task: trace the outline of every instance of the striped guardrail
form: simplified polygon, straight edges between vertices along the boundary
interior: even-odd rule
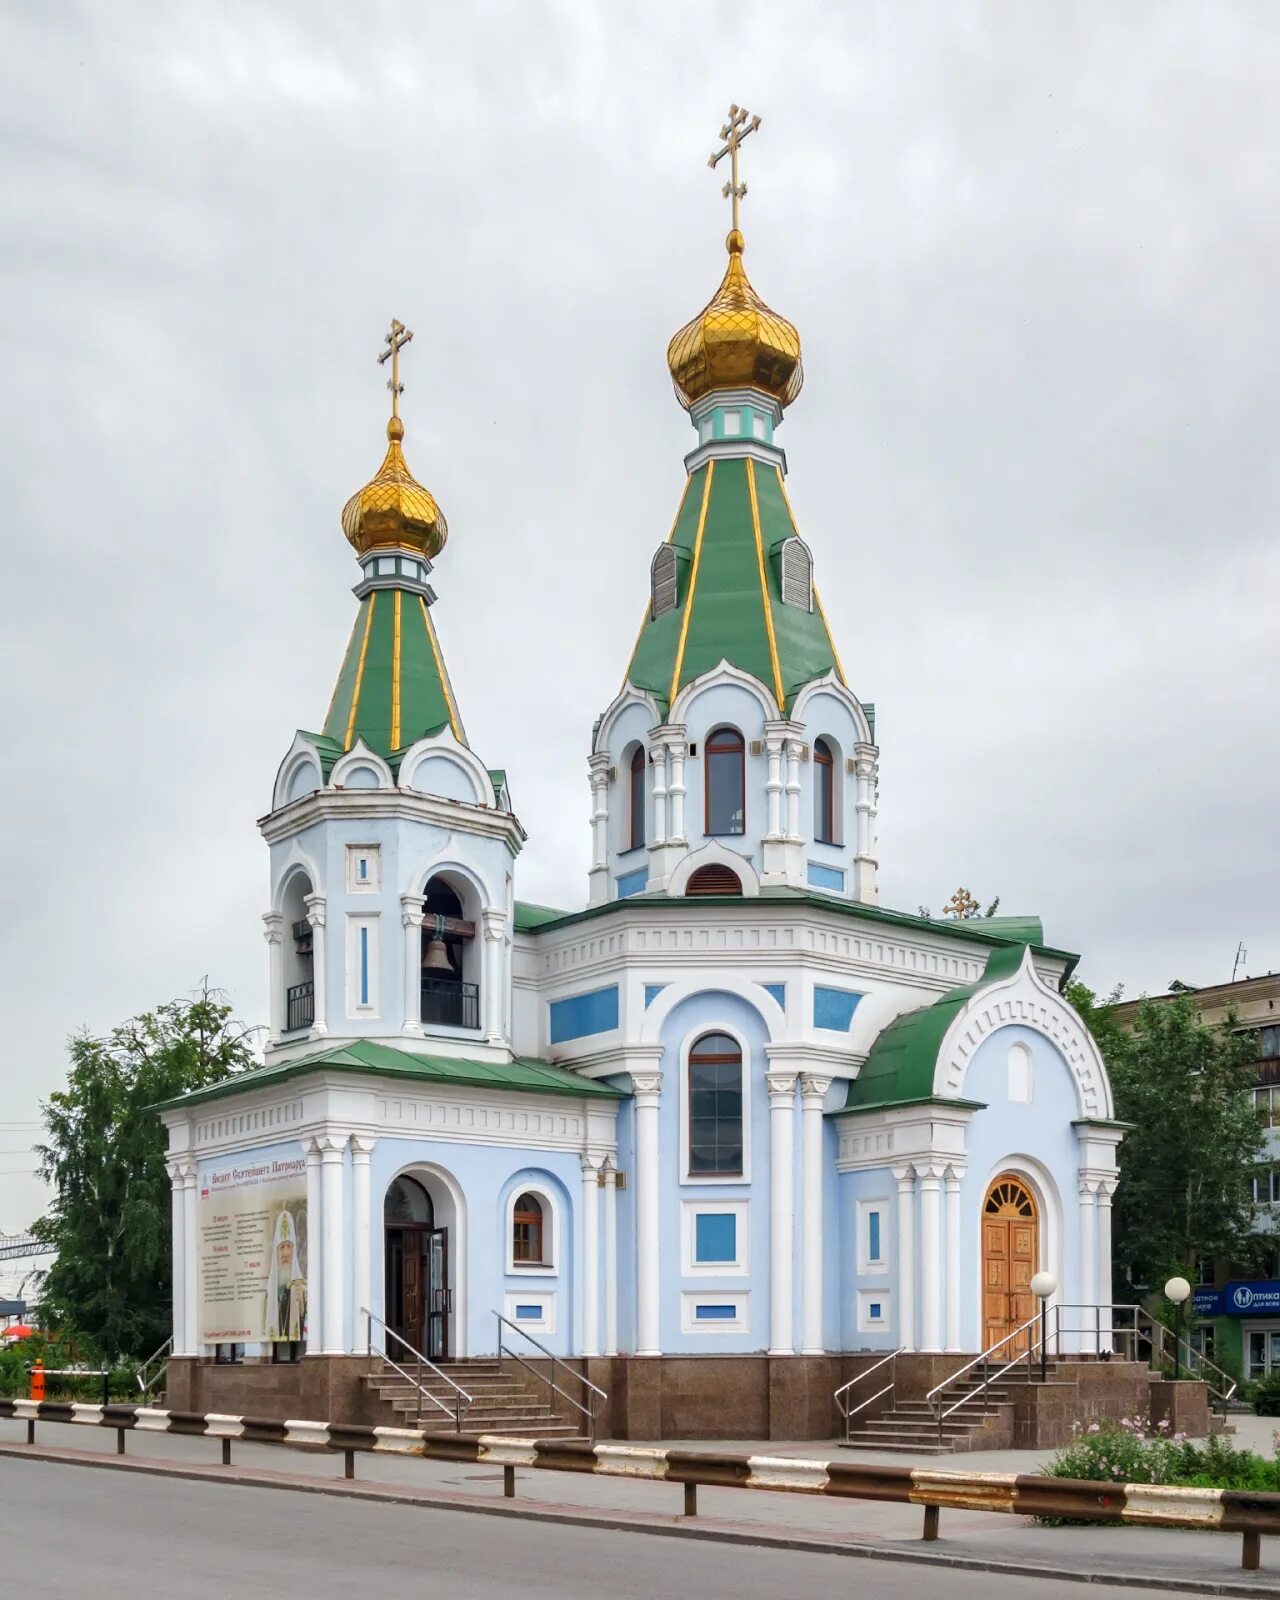
[[[503,1467],[505,1496],[514,1498],[517,1467],[671,1482],[683,1486],[685,1515],[696,1515],[698,1486],[792,1492],[919,1505],[924,1511],[923,1539],[937,1539],[942,1508],[1146,1526],[1190,1528],[1243,1535],[1242,1567],[1254,1571],[1260,1566],[1261,1534],[1280,1534],[1280,1493],[1144,1484],[1118,1484],[1011,1473],[969,1473],[778,1456],[717,1453],[575,1440],[541,1440],[501,1435],[433,1435],[420,1430],[315,1421],[258,1419],[226,1414],[199,1414],[133,1405],[0,1399],[0,1417],[27,1421],[27,1443],[34,1443],[36,1423],[76,1424],[116,1429],[118,1453],[124,1454],[127,1432],[201,1436],[222,1440],[222,1463],[230,1465],[232,1441],[324,1448],[344,1453],[346,1477],[353,1477],[356,1453],[388,1454]]]

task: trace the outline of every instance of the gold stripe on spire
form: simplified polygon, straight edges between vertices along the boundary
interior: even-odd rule
[[[814,603],[826,632],[840,682],[847,688],[848,683],[834,635],[831,630],[815,582],[813,586]],[[781,468],[774,466],[779,486],[794,534],[798,536],[798,524],[787,492]]]
[[[623,688],[630,680],[630,675],[644,630],[651,617],[652,601],[646,604],[629,659],[623,682]],[[666,543],[672,544],[687,499],[692,476],[687,476],[675,517],[672,523]]]
[[[333,716],[342,682],[342,673],[340,672],[336,681],[324,722],[322,726],[326,734],[330,726],[330,720]],[[349,657],[354,643],[359,622],[359,609],[352,627],[347,646],[342,659],[344,664]]]
[[[435,664],[445,698],[450,727],[459,743],[466,743],[465,735],[462,729],[453,696],[450,682],[441,655],[430,615],[424,599],[420,594],[419,600],[425,627],[432,651]]]
[[[393,655],[392,672],[390,746],[392,752],[400,748],[401,711],[401,643],[402,591],[397,588],[394,592],[393,623]]]
[[[692,615],[702,547],[703,536],[710,497],[715,462],[714,458],[708,462],[703,495],[695,537],[688,595],[680,633],[668,700],[668,710],[676,698],[690,620]]]
[[[366,657],[376,604],[377,590],[368,597],[370,601],[353,690],[349,717],[344,742],[344,749],[349,750],[353,743]]]
[[[747,480],[756,548],[764,614],[776,699],[780,716],[786,716],[786,704],[778,654],[772,612],[771,598],[768,587],[754,474],[754,462],[750,456],[746,461]]]

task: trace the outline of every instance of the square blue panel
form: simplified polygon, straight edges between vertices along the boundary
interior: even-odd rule
[[[880,1320],[882,1317],[882,1304],[879,1302],[870,1302],[868,1308],[868,1312],[869,1320]]]
[[[615,985],[552,1001],[549,1006],[549,1041],[554,1044],[616,1029],[619,1022],[619,990]]]
[[[695,1306],[694,1313],[695,1321],[721,1321],[736,1320],[737,1314],[737,1307],[731,1304],[727,1305],[715,1304],[700,1304]]]
[[[813,1027],[834,1031],[847,1031],[850,1026],[854,1012],[862,996],[860,993],[825,987],[815,987]]]
[[[514,1307],[516,1320],[541,1320],[543,1316],[543,1306],[534,1304],[518,1304]]]
[[[736,1243],[736,1215],[729,1213],[697,1213],[695,1217],[694,1258],[696,1264],[732,1264],[737,1260]]]
[[[816,862],[808,862],[807,867],[807,881],[811,886],[831,892],[844,894],[846,885],[846,875],[844,871],[826,866]]]
[[[644,987],[644,1005],[646,1009],[651,1005],[653,1001],[662,991],[666,986],[665,984],[646,984]]]
[[[643,891],[647,886],[649,870],[645,867],[619,876],[616,880],[617,895],[619,899],[626,898]]]

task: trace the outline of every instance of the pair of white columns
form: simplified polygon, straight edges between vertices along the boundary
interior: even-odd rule
[[[794,725],[767,723],[765,727],[765,744],[768,767],[766,783],[768,838],[772,840],[786,839],[796,841],[800,840],[800,760],[803,741]]]
[[[964,1168],[954,1163],[925,1163],[906,1163],[892,1168],[897,1187],[898,1346],[908,1351],[959,1351],[961,1347],[959,1259],[960,1247],[960,1189]],[[918,1256],[916,1217],[917,1181],[919,1189]],[[919,1312],[916,1307],[916,1286],[919,1290]]]
[[[195,1355],[199,1353],[198,1258],[196,1216],[197,1194],[197,1169],[195,1160],[181,1158],[168,1161],[166,1165],[171,1184],[172,1268],[172,1316],[173,1350],[175,1355]]]
[[[309,1256],[307,1354],[341,1354],[366,1348],[368,1333],[365,1314],[370,1290],[372,1259],[371,1164],[372,1142],[359,1136],[328,1135],[310,1139],[306,1150]],[[351,1229],[352,1275],[351,1306],[343,1306],[343,1258],[346,1229],[343,1182],[345,1151],[350,1145],[352,1174],[352,1222]]]
[[[589,1154],[581,1158],[582,1186],[582,1355],[592,1357],[600,1355],[600,1261],[601,1197],[603,1193],[604,1271],[604,1355],[616,1355],[618,1348],[617,1315],[617,1171],[610,1157],[601,1161]]]
[[[1095,1335],[1106,1336],[1111,1330],[1112,1199],[1118,1180],[1115,1175],[1081,1173],[1079,1180],[1080,1278],[1082,1301],[1098,1306],[1101,1313],[1095,1329],[1085,1328],[1080,1331],[1081,1349],[1092,1350]]]

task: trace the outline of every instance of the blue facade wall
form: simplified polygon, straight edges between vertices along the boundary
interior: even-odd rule
[[[616,1029],[619,1022],[619,992],[617,984],[554,1000],[549,1005],[549,1040],[554,1044]]]

